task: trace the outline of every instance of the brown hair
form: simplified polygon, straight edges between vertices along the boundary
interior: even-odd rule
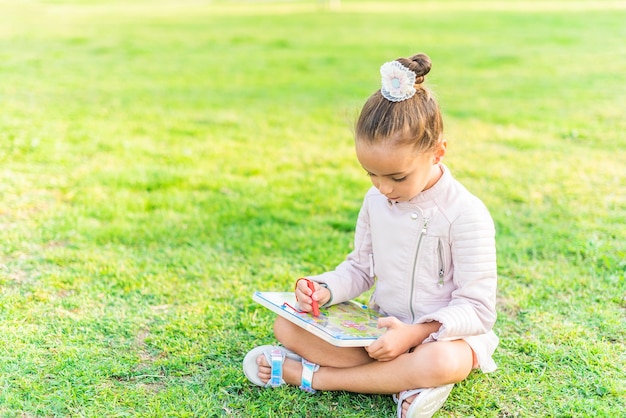
[[[439,106],[431,91],[423,85],[425,77],[431,70],[431,60],[427,55],[419,53],[409,58],[399,58],[395,60],[416,74],[415,86],[416,92],[413,97],[399,102],[392,102],[384,98],[379,89],[367,100],[362,109],[355,128],[356,139],[373,143],[385,141],[393,142],[397,144],[409,144],[414,146],[416,150],[424,152],[434,150],[441,141],[443,133],[443,122]]]

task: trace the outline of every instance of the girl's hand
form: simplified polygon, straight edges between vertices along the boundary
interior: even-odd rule
[[[432,322],[412,325],[404,323],[394,317],[384,317],[378,319],[378,328],[386,327],[387,329],[385,333],[369,346],[365,348],[371,358],[381,361],[389,361],[394,359],[400,355],[405,353],[412,348],[420,344],[432,333],[437,331],[441,325],[439,322]]]
[[[378,328],[387,327],[386,332],[374,342],[365,348],[371,358],[381,361],[389,361],[408,351],[411,347],[415,346],[414,341],[414,330],[412,325],[406,324],[394,317],[384,317],[378,319]]]
[[[306,312],[310,312],[313,310],[312,305],[313,300],[315,299],[320,307],[329,301],[331,296],[330,292],[328,289],[321,286],[312,280],[316,291],[311,291],[308,286],[306,279],[298,279],[295,290],[295,294],[299,309]]]

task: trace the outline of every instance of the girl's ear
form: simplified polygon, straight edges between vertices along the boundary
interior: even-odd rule
[[[444,138],[440,143],[434,153],[434,164],[437,164],[442,160],[446,153],[447,147],[447,142]]]

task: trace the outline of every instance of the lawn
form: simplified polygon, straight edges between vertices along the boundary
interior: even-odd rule
[[[241,360],[251,347],[272,342],[272,313],[251,301],[253,290],[289,290],[297,277],[333,268],[349,252],[357,213],[370,181],[354,157],[352,127],[360,106],[379,85],[378,67],[385,61],[419,52],[428,52],[434,63],[428,82],[443,106],[449,150],[445,161],[456,177],[487,204],[497,225],[499,283],[497,372],[473,374],[453,390],[439,417],[626,417],[626,37],[626,1],[344,1],[333,11],[322,1],[46,0],[24,2],[0,1],[0,417],[215,417],[392,417],[395,411],[391,397],[342,393],[307,394],[290,387],[267,391],[250,385],[241,371]]]

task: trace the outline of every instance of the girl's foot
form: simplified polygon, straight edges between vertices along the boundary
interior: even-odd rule
[[[401,418],[405,418],[407,417],[407,413],[410,406],[417,396],[418,395],[414,395],[409,397],[402,402],[402,407]]]
[[[398,402],[398,418],[431,418],[441,407],[445,402],[454,385],[447,385],[431,388],[413,390],[401,392],[398,396],[393,398]]]
[[[319,365],[312,363],[283,347],[278,346],[264,345],[255,348],[248,352],[243,361],[243,369],[246,376],[252,383],[258,386],[271,387],[275,387],[285,384],[297,385],[300,389],[312,393],[316,393],[312,386],[312,382],[314,373],[319,370]]]
[[[301,361],[297,361],[286,357],[283,363],[283,378],[285,383],[296,386],[300,385],[303,367]],[[265,384],[271,379],[271,366],[264,355],[260,355],[256,360],[258,367],[258,376]]]

